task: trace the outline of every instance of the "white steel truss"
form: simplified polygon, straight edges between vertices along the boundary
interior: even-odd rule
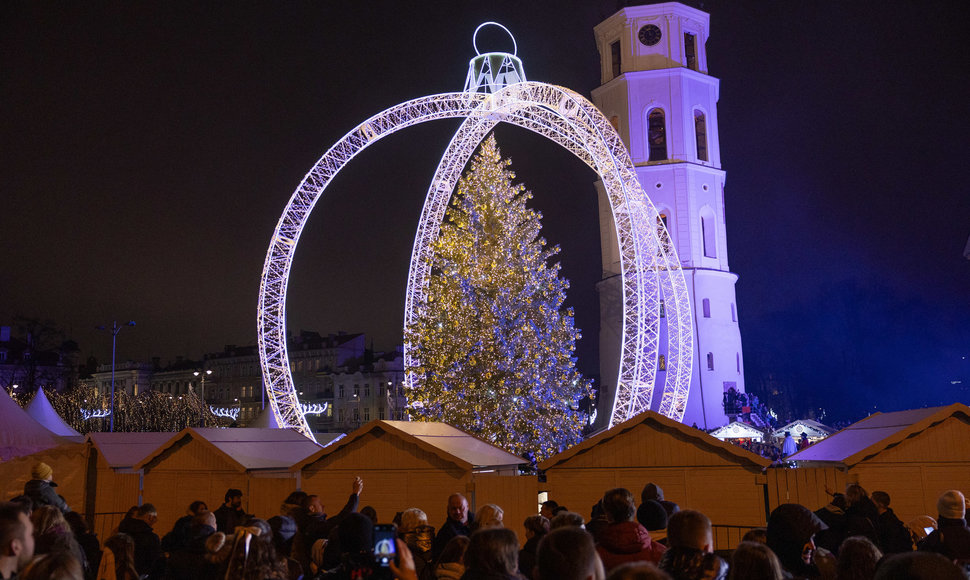
[[[289,368],[285,326],[285,302],[288,277],[297,243],[312,209],[336,173],[368,145],[403,128],[435,119],[467,118],[447,149],[431,184],[416,235],[406,298],[405,324],[416,318],[414,310],[427,286],[428,254],[461,169],[485,134],[498,122],[507,122],[534,131],[570,150],[598,174],[607,191],[619,239],[624,307],[620,368],[610,427],[651,407],[657,366],[661,295],[665,301],[668,333],[667,375],[659,408],[665,415],[681,421],[687,397],[693,356],[691,315],[686,284],[679,261],[657,211],[639,185],[630,157],[610,122],[585,98],[571,90],[543,83],[523,82],[505,87],[492,94],[463,92],[426,96],[396,105],[361,123],[330,148],[310,171],[290,199],[271,239],[261,280],[258,317],[259,347],[263,376],[273,411],[281,427],[292,427],[312,438],[298,401]],[[415,362],[412,347],[405,345],[405,362],[409,369]],[[409,372],[405,383],[414,386],[416,378]]]

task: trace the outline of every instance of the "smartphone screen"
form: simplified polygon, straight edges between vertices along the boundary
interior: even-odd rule
[[[394,561],[396,557],[396,544],[397,530],[395,525],[391,524],[379,524],[374,526],[373,534],[374,536],[374,555],[377,564],[382,567],[388,567],[391,561]]]
[[[924,531],[927,535],[931,534],[934,530],[934,528],[932,527],[924,527]]]

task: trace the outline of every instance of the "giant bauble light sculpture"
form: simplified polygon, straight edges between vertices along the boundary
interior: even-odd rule
[[[619,244],[623,298],[623,323],[619,375],[609,423],[610,427],[653,407],[655,391],[661,393],[658,412],[681,421],[688,396],[692,361],[692,321],[686,283],[679,260],[657,210],[640,186],[627,150],[611,124],[591,102],[569,89],[544,83],[527,81],[517,51],[479,53],[476,35],[483,26],[500,24],[484,23],[472,39],[477,54],[470,62],[464,91],[420,97],[395,105],[362,122],[333,145],[315,164],[292,195],[274,231],[264,263],[258,305],[258,343],[264,384],[280,427],[293,428],[312,438],[290,371],[286,340],[286,298],[288,279],[299,238],[311,212],[335,175],[361,151],[389,134],[420,123],[447,118],[465,118],[446,149],[430,185],[417,228],[406,291],[405,326],[417,318],[416,310],[428,285],[428,257],[453,190],[466,163],[484,137],[500,121],[536,132],[573,153],[599,175],[611,206]],[[662,305],[666,314],[666,379],[662,385],[656,384]],[[408,369],[416,363],[414,349],[405,344],[405,362]],[[411,386],[419,385],[420,378],[409,372],[405,380]]]

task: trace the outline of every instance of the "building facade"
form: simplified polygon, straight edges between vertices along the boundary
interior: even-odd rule
[[[725,172],[721,167],[717,115],[719,80],[707,74],[706,42],[709,31],[709,15],[676,2],[624,8],[595,27],[594,32],[601,59],[601,85],[592,92],[593,102],[614,125],[629,151],[642,187],[657,208],[674,244],[685,273],[694,320],[694,352],[692,376],[684,423],[713,429],[728,422],[722,404],[724,394],[732,388],[744,392],[743,363],[735,288],[737,276],[729,270],[724,205]],[[622,306],[619,253],[615,226],[603,186],[598,184],[603,276],[598,285],[601,313],[600,350],[601,390],[598,422],[608,419],[614,397],[622,332]],[[662,323],[657,384],[662,385],[665,378],[665,329]],[[654,396],[654,410],[662,397]]]

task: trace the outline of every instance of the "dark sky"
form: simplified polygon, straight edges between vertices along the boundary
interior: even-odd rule
[[[513,30],[528,77],[589,93],[600,77],[591,27],[617,9],[615,0],[463,2],[4,2],[0,11],[0,321],[20,315],[53,319],[73,336],[85,354],[110,359],[110,337],[92,330],[98,324],[134,319],[139,325],[119,336],[118,357],[167,360],[254,342],[258,283],[269,239],[292,191],[325,150],[358,123],[390,106],[415,97],[462,89],[476,24],[495,19]],[[960,256],[970,234],[970,194],[966,179],[968,70],[963,2],[716,1],[702,3],[711,14],[709,73],[721,79],[719,115],[731,268],[741,276],[737,289],[749,389],[769,375],[803,405],[883,409],[968,399],[953,377],[970,380],[965,357],[970,355],[970,263]],[[338,176],[308,223],[290,276],[289,328],[367,332],[380,350],[399,343],[408,260],[424,192],[457,121],[442,121],[405,130],[369,148]],[[499,143],[545,215],[543,236],[562,247],[563,272],[573,282],[569,300],[587,337],[580,346],[581,368],[595,370],[599,247],[593,173],[564,152],[521,129],[499,130]],[[482,43],[503,46],[502,37],[485,35]]]

